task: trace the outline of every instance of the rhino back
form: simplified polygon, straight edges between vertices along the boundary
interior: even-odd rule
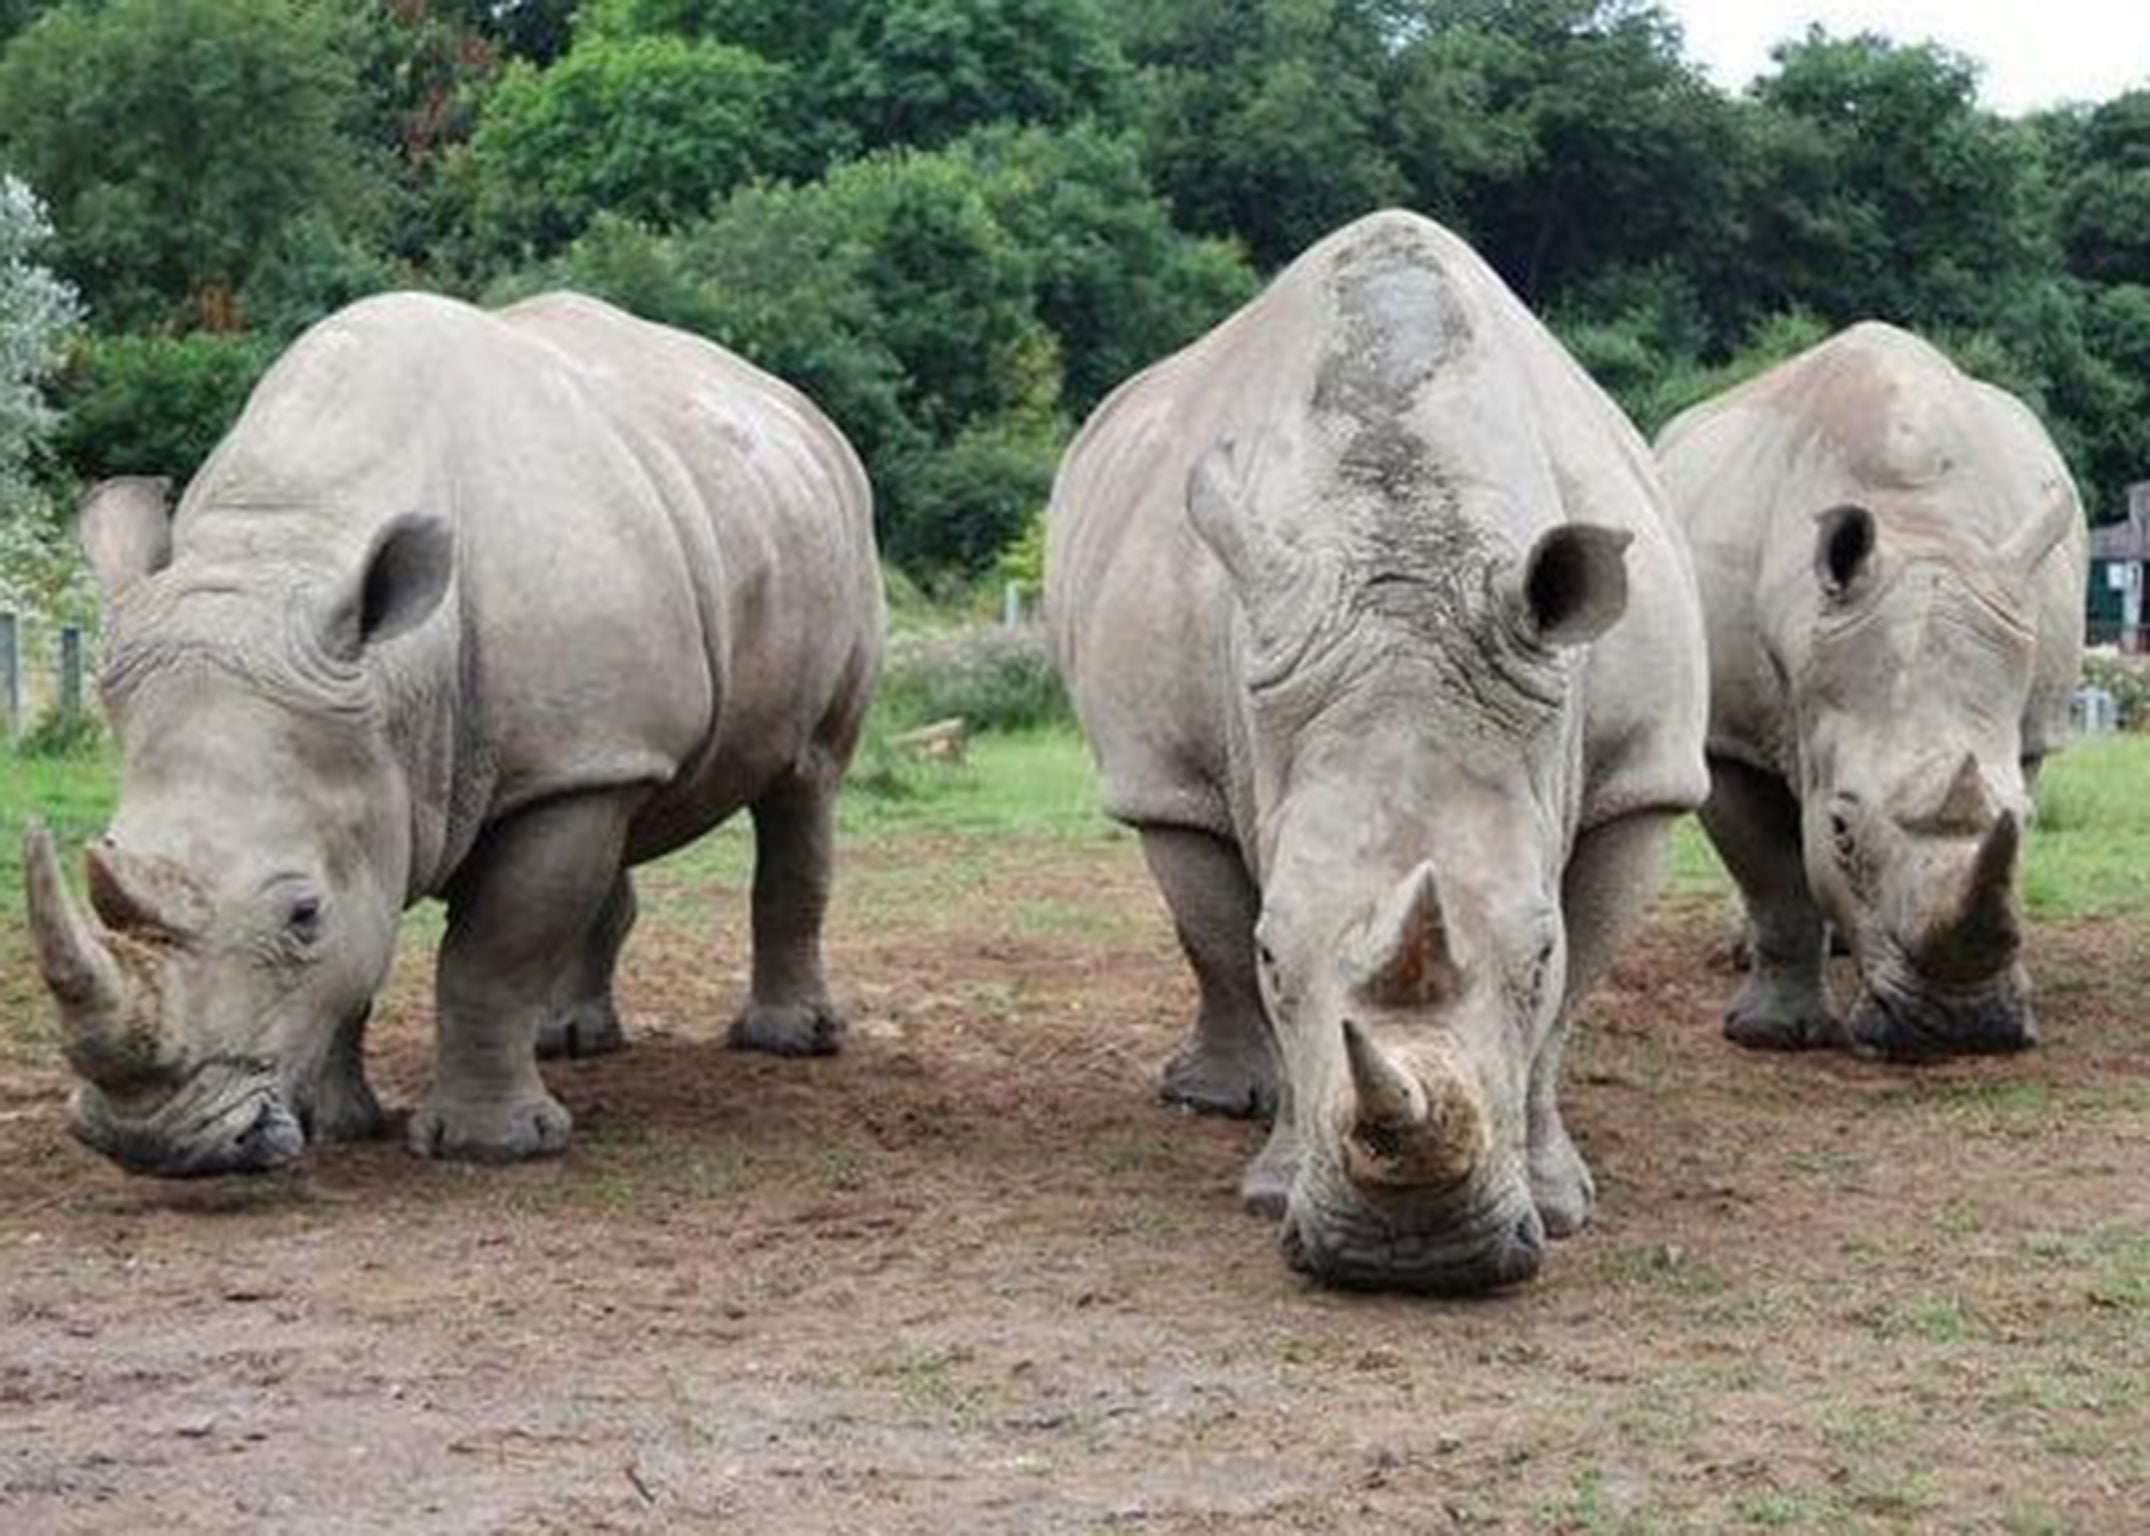
[[[635,842],[660,845],[704,828],[796,757],[870,685],[881,627],[866,483],[850,451],[803,398],[709,345],[579,297],[547,296],[494,315],[429,295],[390,295],[357,304],[313,328],[274,368],[181,504],[175,538],[199,554],[274,561],[307,557],[351,570],[383,521],[416,510],[449,519],[457,546],[454,599],[423,629],[390,645],[381,661],[416,797],[446,820],[437,875],[445,877],[482,822],[552,794],[640,782],[660,785]]]
[[[1215,443],[1228,438],[1282,462],[1323,465],[1338,494],[1305,513],[1333,520],[1347,480],[1387,486],[1412,476],[1432,501],[1450,500],[1449,484],[1491,481],[1515,490],[1495,503],[1500,526],[1459,531],[1464,540],[1494,539],[1518,555],[1553,520],[1589,520],[1632,530],[1630,610],[1594,647],[1586,685],[1584,823],[1647,803],[1693,804],[1702,793],[1700,621],[1684,553],[1668,529],[1646,448],[1625,420],[1466,245],[1417,215],[1382,212],[1346,227],[1308,251],[1247,306],[1191,346],[1128,382],[1095,413],[1065,458],[1050,511],[1047,596],[1056,652],[1100,765],[1108,811],[1126,820],[1245,830],[1250,794],[1237,753],[1239,697],[1230,583],[1185,514],[1188,472]],[[1438,532],[1416,556],[1441,559],[1455,539]]]
[[[1922,541],[1972,571],[2056,493],[2074,503],[2073,483],[2042,425],[2014,396],[1964,376],[1930,344],[1893,327],[1868,321],[1677,417],[1659,437],[1658,461],[1673,508],[1688,538],[1704,603],[1711,661],[1710,750],[1780,772],[1789,762],[1791,721],[1778,663],[1814,624],[1820,596],[1813,573],[1817,516],[1834,507],[1855,503],[1874,515],[1884,541]],[[2024,722],[2027,748],[2057,746],[2079,657],[2081,584],[2086,539],[2078,512],[2075,529],[2045,556],[2031,584],[2040,677]]]

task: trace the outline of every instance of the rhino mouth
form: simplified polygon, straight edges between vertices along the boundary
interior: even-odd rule
[[[92,1083],[79,1086],[69,1106],[69,1128],[78,1140],[131,1173],[168,1178],[195,1178],[231,1173],[261,1173],[286,1165],[301,1154],[308,1138],[301,1120],[286,1103],[274,1076],[249,1063],[209,1063],[188,1075],[177,1088],[143,1102],[141,1095],[112,1096]]]
[[[1286,1264],[1320,1283],[1342,1289],[1395,1291],[1433,1295],[1464,1296],[1494,1292],[1532,1279],[1542,1265],[1548,1240],[1544,1225],[1528,1195],[1485,1201],[1464,1197],[1437,1209],[1387,1208],[1392,1202],[1353,1198],[1325,1201],[1303,1186],[1294,1190],[1278,1236]]]
[[[1984,985],[1971,988],[1940,987],[1902,965],[1879,966],[1870,977],[1848,1024],[1852,1048],[1858,1054],[1893,1061],[1935,1060],[1953,1056],[2007,1054],[2029,1049],[2039,1041],[2039,1028],[2020,974],[2009,972]]]

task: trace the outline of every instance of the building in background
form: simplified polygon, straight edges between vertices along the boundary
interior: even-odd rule
[[[2150,649],[2150,637],[2145,634],[2144,605],[2146,578],[2150,578],[2150,482],[2141,482],[2129,487],[2127,517],[2119,522],[2090,529],[2090,567],[2086,637],[2091,645],[2111,645],[2128,654],[2141,654]]]

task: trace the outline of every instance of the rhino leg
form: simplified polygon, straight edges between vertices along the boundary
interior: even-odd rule
[[[437,973],[438,1057],[434,1084],[408,1125],[408,1145],[417,1154],[480,1161],[506,1161],[561,1152],[567,1146],[571,1116],[546,1088],[537,1070],[535,1041],[615,884],[634,796],[591,793],[539,803],[486,832],[449,890],[448,922]]]
[[[364,1034],[371,1006],[338,1028],[322,1066],[310,1110],[308,1126],[310,1138],[322,1141],[346,1141],[372,1138],[383,1133],[386,1119],[365,1075],[363,1047]]]
[[[1565,1126],[1558,1102],[1559,1076],[1567,1031],[1577,1007],[1600,980],[1617,951],[1639,921],[1658,887],[1662,849],[1677,817],[1663,812],[1638,812],[1590,829],[1579,836],[1563,876],[1562,903],[1567,949],[1565,988],[1558,1012],[1531,1065],[1527,1122],[1527,1155],[1533,1201],[1547,1234],[1558,1239],[1572,1234],[1588,1223],[1596,1202],[1595,1181]]]
[[[1724,1034],[1736,1044],[1760,1049],[1794,1049],[1843,1043],[1843,1032],[1829,1004],[1825,967],[1829,946],[1828,926],[1807,885],[1804,872],[1799,805],[1783,780],[1744,764],[1712,756],[1710,797],[1700,812],[1705,830],[1742,892],[1751,925],[1751,961],[1743,983],[1724,1015]]]
[[[1234,845],[1210,833],[1179,827],[1148,827],[1141,832],[1145,858],[1173,916],[1179,940],[1198,982],[1198,1011],[1188,1038],[1163,1066],[1159,1089],[1164,1100],[1202,1112],[1244,1117],[1272,1116],[1277,1110],[1277,1074],[1269,1024],[1260,996],[1254,930],[1260,911],[1260,896]]]
[[[826,1055],[838,1052],[847,1025],[830,1000],[823,967],[822,929],[831,886],[834,773],[796,772],[752,805],[756,850],[752,898],[752,977],[748,1004],[728,1029],[729,1046],[788,1056]]]
[[[622,869],[591,928],[574,955],[553,1008],[540,1027],[535,1048],[540,1058],[593,1056],[621,1049],[626,1044],[614,1003],[613,986],[617,960],[636,919],[637,906],[630,875]]]
[[[1268,1136],[1262,1148],[1243,1170],[1238,1193],[1243,1209],[1254,1215],[1280,1221],[1286,1213],[1291,1188],[1298,1170],[1300,1155],[1288,1078],[1278,1078],[1277,1101]]]

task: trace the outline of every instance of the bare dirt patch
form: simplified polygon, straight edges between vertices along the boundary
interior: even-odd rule
[[[849,857],[831,959],[856,1022],[847,1055],[809,1064],[730,1055],[716,1043],[743,990],[743,890],[662,870],[624,969],[629,1052],[547,1070],[579,1127],[569,1158],[504,1171],[428,1166],[387,1145],[328,1149],[290,1177],[177,1186],[127,1179],[70,1144],[59,1126],[64,1080],[49,1049],[0,1067],[0,1527],[10,1531],[751,1531],[2134,1530],[2150,1489],[2150,1049],[2137,996],[2150,956],[2139,926],[2097,921],[2038,934],[2048,1046],[2030,1056],[1917,1070],[1739,1054],[1717,1036],[1728,911],[1709,900],[1665,904],[1597,1001],[1570,1059],[1572,1121],[1602,1185],[1600,1219],[1525,1290],[1470,1304],[1326,1294],[1290,1274],[1231,1194],[1253,1127],[1178,1117],[1154,1102],[1151,1070],[1176,1040],[1193,996],[1132,840],[943,836]],[[424,1082],[429,1023],[426,940],[414,933],[372,1042],[383,1096],[407,1105]]]

